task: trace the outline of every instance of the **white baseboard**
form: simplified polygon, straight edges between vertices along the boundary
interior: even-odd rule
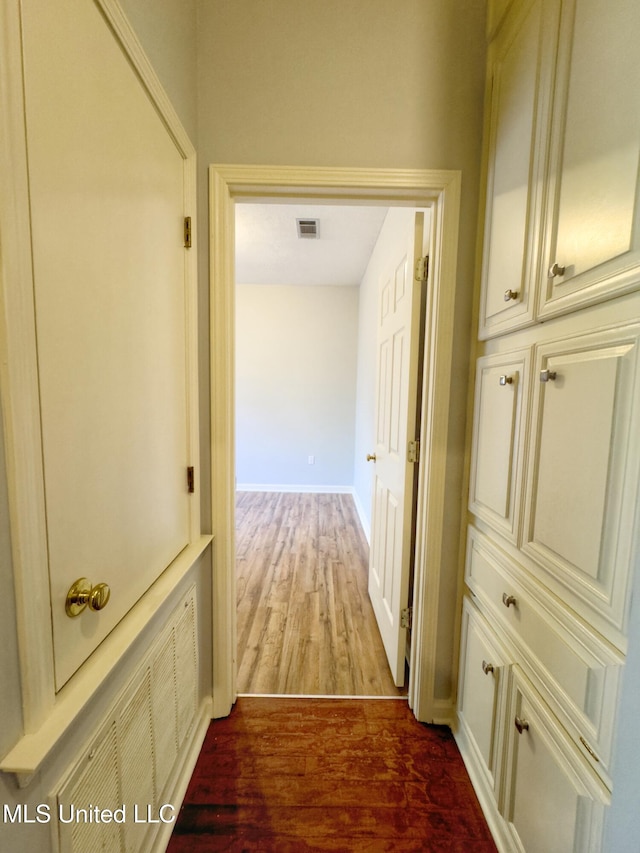
[[[364,511],[364,509],[358,495],[354,489],[352,489],[352,494],[361,525],[367,541],[370,546],[371,542],[371,531],[369,522]]]
[[[172,796],[166,800],[174,806],[174,813],[177,820],[186,792],[198,759],[208,728],[212,721],[212,706],[211,699],[205,699],[201,705],[198,716],[194,724],[189,744],[184,751],[184,756],[171,786]],[[157,832],[150,841],[151,845],[147,847],[145,853],[155,853],[155,851],[166,851],[175,825],[175,821],[172,823],[160,824]]]
[[[302,493],[335,494],[343,493],[353,494],[353,486],[309,485],[273,484],[248,484],[240,483],[236,485],[236,491],[249,492],[269,492]]]
[[[468,735],[464,725],[459,723],[454,727],[452,732],[490,831],[499,853],[517,853],[507,829],[507,824],[498,809],[493,791],[482,768],[482,760],[476,756],[473,741]]]

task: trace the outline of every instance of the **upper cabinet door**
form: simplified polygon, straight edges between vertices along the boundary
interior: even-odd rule
[[[528,372],[528,350],[524,350],[502,355],[486,356],[478,360],[476,378],[475,410],[471,465],[469,506],[471,511],[490,525],[513,543],[517,543],[520,511],[520,484],[522,465],[522,414],[526,404]]]
[[[611,628],[624,632],[627,581],[633,558],[634,525],[640,473],[640,448],[636,437],[640,434],[639,343],[640,326],[635,324],[544,344],[537,349],[537,368],[539,376],[532,402],[534,417],[529,454],[526,492],[527,502],[523,550],[542,567],[552,588],[605,634],[611,636]]]
[[[479,336],[485,338],[531,323],[533,316],[533,296],[531,291],[536,279],[536,260],[541,211],[541,195],[539,189],[544,162],[545,140],[548,129],[550,78],[558,27],[557,3],[545,0],[514,3],[490,50],[489,73],[491,88],[489,93],[487,187]]]
[[[638,205],[638,179],[640,144],[640,65],[637,45],[640,32],[640,3],[636,0],[571,0],[563,5],[557,84],[554,105],[546,233],[540,281],[538,316],[546,317],[638,287],[640,271],[640,219]]]
[[[79,0],[51,4],[23,2],[24,73],[32,230],[38,366],[56,687],[61,688],[190,541],[191,500],[187,488],[187,467],[190,463],[184,223],[185,164],[175,142],[96,5]],[[65,610],[66,593],[79,578],[110,586],[111,595],[107,608],[93,611],[105,602],[95,599],[72,619]]]

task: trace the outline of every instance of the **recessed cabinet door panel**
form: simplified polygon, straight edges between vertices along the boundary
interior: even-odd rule
[[[463,609],[459,687],[459,717],[480,759],[480,764],[487,776],[491,787],[497,795],[497,776],[501,749],[500,726],[505,695],[507,666],[504,655],[486,622],[469,599],[465,599]]]
[[[558,79],[554,117],[549,204],[550,227],[544,254],[545,264],[542,279],[540,314],[544,316],[607,297],[616,292],[637,288],[640,259],[640,234],[638,184],[640,153],[640,109],[638,105],[640,86],[640,64],[637,57],[637,42],[640,29],[640,4],[635,0],[613,0],[605,4],[597,0],[575,0],[564,5]]]
[[[600,849],[598,842],[602,829],[602,819],[607,793],[547,707],[519,674],[519,669],[514,667],[510,717],[508,721],[506,802],[504,814],[519,849],[531,853],[582,853],[587,850]]]
[[[528,323],[532,318],[533,301],[529,286],[535,282],[535,227],[540,215],[540,200],[537,191],[537,176],[541,167],[541,147],[535,143],[547,122],[548,102],[545,92],[549,89],[548,74],[556,32],[554,26],[557,16],[555,2],[517,2],[509,12],[509,17],[490,49],[490,70],[492,85],[490,96],[488,181],[482,280],[480,337],[488,337]]]
[[[638,326],[625,330],[598,333],[539,348],[537,366],[540,378],[534,393],[534,408],[537,418],[530,449],[526,538],[522,549],[542,564],[554,582],[560,582],[569,593],[606,617],[616,628],[622,628],[633,526],[634,509],[638,488],[638,393]]]
[[[545,593],[539,584],[530,582],[520,567],[512,562],[489,538],[473,528],[469,529],[465,579],[494,630],[503,629],[528,651],[528,658],[535,660],[535,669],[527,669],[527,674],[539,692],[549,701],[559,701],[583,739],[581,746],[586,759],[595,763],[600,774],[604,776],[609,772],[613,738],[618,680],[623,657],[565,607],[559,606],[555,597]]]
[[[188,457],[184,259],[182,228],[184,213],[184,160],[96,5],[79,0],[45,4],[26,0],[23,6],[26,120],[29,160],[37,337],[56,684],[59,689],[189,542],[189,499],[186,483]],[[105,609],[69,618],[65,612],[66,591],[80,577],[111,586],[111,598]]]
[[[528,353],[524,351],[504,356],[492,356],[479,359],[477,367],[475,408],[470,487],[470,510],[511,540],[516,542],[519,517],[519,489],[522,466],[521,427],[523,407],[527,397],[526,390]]]

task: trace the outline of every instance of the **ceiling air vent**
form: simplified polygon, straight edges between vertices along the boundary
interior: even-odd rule
[[[297,226],[298,238],[303,239],[315,239],[319,238],[319,219],[296,219]]]

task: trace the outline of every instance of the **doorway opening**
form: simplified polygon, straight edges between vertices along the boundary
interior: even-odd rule
[[[385,437],[376,435],[376,425],[388,416],[376,416],[376,395],[390,382],[377,376],[377,318],[380,314],[380,289],[401,258],[406,266],[408,237],[414,239],[415,210],[371,204],[296,204],[267,199],[260,204],[240,202],[235,205],[236,457],[236,556],[238,693],[261,694],[407,696],[409,626],[397,628],[407,653],[392,675],[369,593],[369,548],[376,464],[366,460],[375,447],[380,459]],[[429,251],[429,211],[420,211],[421,251]],[[391,393],[390,422],[399,423],[401,400]],[[403,267],[402,287],[423,288]],[[393,602],[398,625],[409,600]],[[396,371],[409,368],[398,350]],[[409,394],[419,396],[416,371]],[[409,502],[414,505],[414,469],[411,465],[412,488]],[[414,309],[422,315],[424,304],[420,299]]]
[[[434,447],[446,447],[455,283],[460,177],[457,172],[285,168],[232,166],[212,166],[210,172],[212,367],[212,499],[215,530],[213,592],[213,692],[214,716],[226,716],[236,696],[235,524],[234,383],[233,359],[235,282],[233,249],[235,233],[234,210],[235,202],[274,199],[292,202],[372,204],[432,208],[432,285],[425,312],[428,343],[421,380],[422,402],[421,440],[423,465],[419,477],[416,531],[416,551],[409,702],[418,719],[446,722],[450,717],[450,698],[443,701],[437,696],[438,632],[444,636],[443,620],[454,620],[455,605],[443,608],[439,595],[443,525],[442,512],[448,455],[433,452]]]

